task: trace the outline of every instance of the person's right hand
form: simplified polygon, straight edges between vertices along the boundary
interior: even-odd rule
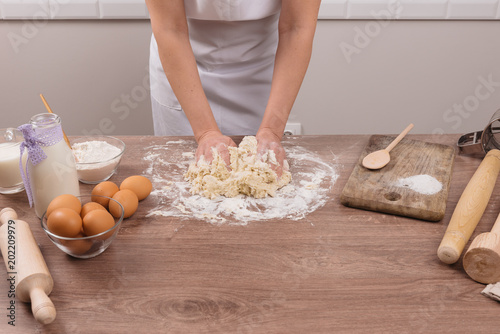
[[[229,168],[230,162],[230,156],[229,152],[228,147],[235,147],[237,146],[234,142],[230,137],[224,135],[218,131],[210,131],[201,136],[198,140],[198,147],[196,151],[196,161],[198,162],[201,156],[204,156],[205,161],[210,164],[213,159],[212,151],[212,147],[215,147],[219,154],[225,162],[227,167]]]

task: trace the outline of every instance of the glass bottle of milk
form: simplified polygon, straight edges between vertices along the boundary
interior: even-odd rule
[[[29,183],[36,214],[40,218],[46,210],[50,202],[56,197],[62,194],[71,194],[76,196],[80,196],[79,185],[74,157],[72,151],[63,138],[60,117],[55,114],[46,113],[33,116],[30,121],[35,137],[41,143],[39,146],[45,154],[46,158],[34,164],[30,155],[27,164],[27,172],[29,175]]]

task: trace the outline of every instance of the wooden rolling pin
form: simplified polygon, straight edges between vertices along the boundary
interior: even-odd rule
[[[53,280],[38,246],[29,226],[26,222],[17,219],[18,217],[15,211],[10,208],[6,208],[0,211],[0,248],[7,269],[8,277],[14,277],[15,283],[15,294],[20,301],[25,302],[31,302],[31,306],[33,314],[36,320],[43,324],[49,324],[56,318],[56,310],[52,302],[48,296],[53,288]],[[11,240],[15,240],[15,244],[13,245]]]
[[[500,215],[499,215],[491,231],[492,232],[483,233],[477,236],[473,241],[464,256],[463,263],[464,269],[471,278],[478,282],[488,284],[500,282]]]
[[[489,151],[467,185],[458,202],[437,252],[439,258],[443,263],[452,264],[459,260],[461,254],[483,214],[489,201],[500,170],[500,150],[494,149]]]

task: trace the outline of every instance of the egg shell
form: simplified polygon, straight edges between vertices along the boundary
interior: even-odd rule
[[[127,218],[133,215],[136,211],[138,207],[138,197],[133,191],[128,189],[124,189],[117,192],[113,197],[113,199],[119,202],[123,207],[124,214],[124,218]],[[109,206],[109,212],[116,218],[120,217],[122,212],[120,207],[115,201],[110,201]]]
[[[106,208],[104,207],[100,204],[96,202],[88,202],[82,206],[81,214],[80,214],[82,219],[84,218],[86,214],[94,210],[102,210],[106,211]]]
[[[81,239],[79,240],[61,240],[61,244],[65,246],[71,253],[77,255],[81,255],[87,252],[92,246],[92,241],[88,239]],[[74,238],[80,238],[86,236],[82,233],[80,233]]]
[[[114,182],[110,181],[105,181],[96,185],[93,189],[91,193],[91,195],[95,195],[104,196],[112,198],[115,193],[119,191],[119,188]],[[109,199],[96,196],[91,196],[91,200],[98,203],[102,205],[103,207],[108,208]]]
[[[73,210],[79,214],[80,214],[81,210],[81,203],[79,199],[75,196],[70,194],[64,194],[56,197],[52,200],[47,208],[46,215],[48,218],[52,212],[56,209],[61,208],[68,208]]]
[[[115,224],[115,220],[111,214],[107,211],[99,210],[95,210],[88,213],[83,220],[83,228],[85,235],[90,236],[96,235],[106,231],[112,228]],[[113,234],[114,230],[99,237],[101,239],[107,239]]]
[[[64,237],[73,237],[77,236],[80,232],[82,227],[82,220],[79,214],[72,209],[66,208],[58,208],[53,211],[47,220],[47,227],[49,231],[59,236]]]
[[[131,176],[126,178],[120,185],[120,190],[128,189],[133,191],[137,196],[139,201],[143,200],[150,194],[152,189],[152,185],[151,181],[147,178],[139,175],[134,175],[136,176]]]

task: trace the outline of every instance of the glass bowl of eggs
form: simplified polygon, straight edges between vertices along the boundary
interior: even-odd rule
[[[75,196],[68,194],[64,194],[54,198],[41,218],[41,226],[51,241],[61,250],[72,257],[85,259],[94,257],[105,251],[111,244],[117,235],[124,217],[124,210],[122,205],[116,200],[106,196],[90,195]]]

